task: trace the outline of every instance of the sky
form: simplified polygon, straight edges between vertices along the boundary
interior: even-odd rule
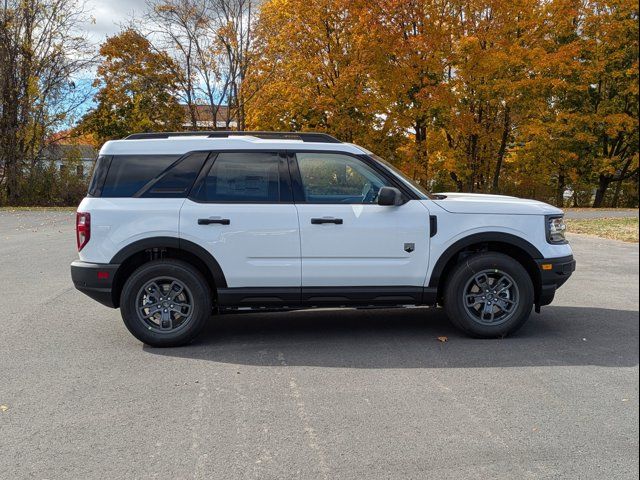
[[[133,19],[140,19],[144,14],[146,7],[145,0],[84,0],[86,15],[92,19],[80,27],[80,33],[85,34],[90,42],[95,45],[96,51],[106,38],[115,34],[120,30],[122,26],[128,23]],[[89,71],[74,79],[75,84],[83,88],[91,88],[95,73],[95,67]],[[96,104],[90,99],[78,108],[75,114],[75,119],[69,124],[65,123],[61,128],[67,128],[72,126],[76,119],[80,117]]]
[[[113,35],[120,30],[120,26],[127,23],[134,18],[141,18],[146,8],[145,0],[86,0],[86,7],[87,13],[93,18],[93,23],[89,23],[85,25],[85,31],[89,39],[94,43],[99,44],[103,42],[107,36]]]
[[[92,19],[80,27],[81,31],[95,47],[96,51],[106,38],[116,34],[131,21],[136,20],[138,24],[147,10],[146,0],[78,0],[78,3],[84,3],[86,14]],[[75,84],[82,88],[93,89],[92,85],[95,75],[95,67],[74,79]],[[79,107],[75,114],[75,119],[79,118],[95,105],[94,99],[90,99]],[[64,128],[70,127],[75,120],[70,120],[72,124],[65,124]]]

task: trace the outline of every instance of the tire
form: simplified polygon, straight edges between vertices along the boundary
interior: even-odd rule
[[[448,317],[453,324],[468,335],[479,338],[494,338],[507,336],[518,330],[529,318],[534,302],[534,289],[532,281],[527,271],[518,261],[504,254],[492,252],[472,255],[455,266],[448,277],[444,291],[444,306]],[[513,286],[507,288],[510,282]]]
[[[132,273],[123,286],[120,305],[121,313],[125,326],[141,342],[154,347],[175,347],[190,343],[200,332],[212,314],[212,297],[209,285],[197,269],[185,262],[172,259],[152,261],[141,266]]]

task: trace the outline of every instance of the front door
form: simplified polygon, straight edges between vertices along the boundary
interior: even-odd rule
[[[420,290],[425,280],[429,258],[429,211],[419,200],[409,200],[399,206],[381,206],[377,204],[377,194],[382,186],[392,186],[386,176],[357,157],[339,153],[297,152],[293,166],[294,180],[301,183],[296,204],[300,224],[303,291],[312,291],[314,287],[325,287],[330,298],[332,288],[339,294],[340,287],[380,287],[382,293],[386,287],[391,293],[401,287],[413,287]],[[359,293],[353,289],[355,297]]]

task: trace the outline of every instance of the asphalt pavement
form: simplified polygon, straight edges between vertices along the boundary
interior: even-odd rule
[[[572,235],[571,239],[579,270],[559,292],[554,304],[535,314],[516,336],[501,340],[472,340],[454,330],[439,309],[318,311],[277,314],[233,315],[216,318],[197,343],[179,349],[154,349],[142,345],[125,330],[118,311],[106,308],[74,290],[67,265],[76,257],[72,212],[0,212],[0,479],[80,479],[375,479],[446,479],[529,478],[636,479],[638,475],[638,245]]]

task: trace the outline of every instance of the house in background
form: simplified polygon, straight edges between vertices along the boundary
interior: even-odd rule
[[[84,137],[73,137],[68,130],[56,133],[50,143],[40,154],[39,160],[43,165],[53,161],[57,171],[62,172],[71,168],[76,175],[86,177],[91,174],[96,159],[99,151],[93,145],[90,138]],[[225,130],[238,128],[235,118],[229,118],[229,109],[227,105],[221,105],[218,109],[215,121],[213,120],[210,105],[195,105],[195,113],[197,126],[195,130]],[[185,114],[182,126],[184,130],[194,130],[188,105],[180,104]]]
[[[207,105],[195,105],[196,130],[226,130],[238,128],[236,119],[230,116],[228,105],[220,105],[217,111],[216,117],[214,122],[211,106]],[[181,126],[186,130],[194,130],[193,124],[189,107],[185,104],[180,104],[184,111],[184,122]]]
[[[91,174],[97,154],[97,150],[92,145],[84,143],[71,144],[65,143],[52,143],[44,148],[39,158],[42,163],[53,162],[57,171],[63,172],[67,169],[73,169],[73,173],[79,176],[85,177]]]

